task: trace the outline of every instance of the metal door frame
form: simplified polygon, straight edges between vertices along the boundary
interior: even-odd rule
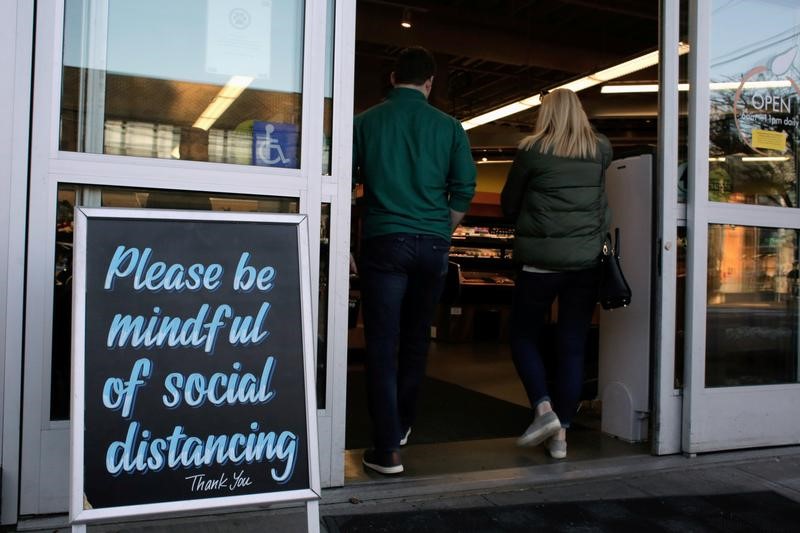
[[[50,347],[52,324],[52,274],[56,195],[59,183],[99,186],[119,186],[192,190],[300,198],[300,212],[308,216],[309,228],[320,228],[322,202],[331,203],[331,231],[326,379],[328,384],[346,382],[346,356],[351,154],[355,0],[336,1],[333,61],[334,108],[331,175],[322,175],[324,81],[326,74],[324,53],[329,0],[309,0],[305,1],[303,68],[303,111],[300,170],[270,169],[213,163],[162,160],[58,151],[58,133],[64,0],[42,0],[37,3],[35,47],[36,59],[34,76],[30,186],[25,323],[25,349],[22,441],[19,482],[19,514],[26,515],[66,512],[68,491],[65,477],[51,478],[61,465],[67,465],[68,421],[49,421]],[[327,386],[325,409],[318,410],[322,486],[342,485],[344,476],[344,388]],[[319,265],[320,236],[317,230],[309,231],[310,265]],[[319,269],[312,266],[314,313],[316,318]],[[19,439],[15,437],[3,439],[4,447]],[[34,16],[30,8],[27,22],[32,29]],[[4,492],[4,503],[16,490]],[[16,503],[8,516],[16,519]],[[24,76],[17,79],[18,85],[31,79]],[[21,0],[19,5],[32,4]]]

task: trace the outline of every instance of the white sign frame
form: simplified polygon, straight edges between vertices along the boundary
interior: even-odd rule
[[[316,407],[315,366],[308,230],[308,218],[304,215],[196,211],[180,210],[99,208],[77,207],[75,211],[73,301],[73,325],[71,411],[72,421],[70,439],[70,521],[76,531],[84,530],[87,523],[121,518],[203,511],[288,502],[306,502],[309,531],[318,531],[318,501],[321,497]],[[83,464],[84,442],[83,438],[85,401],[84,394],[85,334],[87,223],[90,218],[125,218],[196,221],[255,222],[293,224],[297,227],[299,272],[301,289],[301,310],[306,419],[309,488],[289,491],[112,507],[100,509],[84,509],[83,494],[84,475]]]

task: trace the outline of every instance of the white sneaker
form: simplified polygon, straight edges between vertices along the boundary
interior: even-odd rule
[[[567,452],[567,445],[566,440],[562,440],[553,438],[548,439],[545,445],[550,455],[554,459],[562,459],[566,458]]]
[[[517,446],[534,446],[540,444],[550,437],[554,436],[561,428],[561,424],[555,412],[550,411],[534,418],[534,420],[524,433],[517,441]]]

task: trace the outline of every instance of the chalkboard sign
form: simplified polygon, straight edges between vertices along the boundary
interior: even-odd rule
[[[72,496],[71,512],[74,523],[124,516],[319,498],[311,317],[306,218],[302,216],[126,209],[80,208],[76,210],[73,353]]]

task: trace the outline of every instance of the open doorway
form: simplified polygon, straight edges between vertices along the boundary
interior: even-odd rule
[[[477,193],[464,221],[455,232],[450,252],[451,278],[434,322],[427,377],[420,398],[419,419],[403,455],[407,475],[427,475],[525,466],[552,461],[541,448],[516,448],[515,441],[531,421],[527,398],[512,364],[508,342],[508,326],[515,271],[512,254],[514,222],[502,219],[498,198],[519,141],[531,132],[537,116],[536,106],[526,110],[468,128],[468,132],[478,170]],[[576,0],[467,2],[457,0],[397,2],[358,0],[354,112],[358,113],[379,102],[390,89],[389,77],[396,54],[408,45],[422,45],[434,53],[438,66],[429,102],[467,124],[488,112],[651,53],[658,47],[658,3],[626,0],[599,3]],[[655,62],[578,92],[592,124],[610,138],[617,159],[644,154],[652,159],[657,139],[657,92],[604,92],[603,86],[625,87],[635,83],[658,84]],[[603,386],[600,382],[602,317],[599,307],[590,332],[579,415],[570,434],[570,460],[648,453],[646,407],[638,409],[644,430],[622,438],[610,436],[603,424]],[[371,443],[363,379],[363,337],[359,315],[358,279],[351,284],[351,298],[345,476],[348,482],[371,478],[360,466],[361,451]],[[357,197],[352,220],[354,251],[357,255],[359,227]],[[647,207],[641,227],[651,226],[653,202],[645,200]],[[551,365],[554,359],[552,347],[545,346]]]

